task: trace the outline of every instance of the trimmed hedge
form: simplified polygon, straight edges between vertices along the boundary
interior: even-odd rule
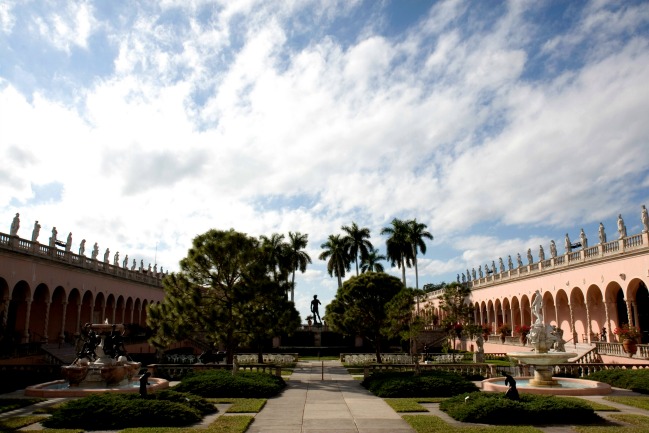
[[[248,372],[240,372],[234,375],[229,371],[221,370],[209,370],[207,371],[197,372],[187,376],[173,389],[180,392],[187,392],[207,398],[268,398],[277,395],[286,385],[285,381],[280,377],[264,373]]]
[[[585,379],[603,382],[615,387],[628,389],[638,393],[649,394],[649,369],[612,369],[610,370],[603,370],[595,372],[585,377]]]
[[[491,424],[496,425],[529,425],[566,424],[567,419],[571,424],[588,424],[599,423],[603,421],[588,403],[579,401],[575,399],[563,399],[559,397],[541,395],[521,394],[519,401],[510,400],[501,393],[477,392],[455,396],[440,403],[440,409],[456,420],[463,422]]]
[[[387,398],[426,397],[448,397],[464,393],[478,391],[478,387],[474,383],[455,373],[439,370],[434,370],[429,372],[424,372],[417,376],[410,372],[398,372],[376,373],[362,381],[362,385],[374,394],[380,397]]]
[[[129,427],[175,427],[191,425],[201,420],[203,414],[215,412],[214,406],[197,396],[185,395],[171,391],[167,391],[150,395],[149,398],[142,398],[135,394],[104,394],[94,395],[67,402],[53,412],[52,416],[43,421],[42,425],[49,428],[65,428],[69,429],[80,428],[86,430],[117,430]]]

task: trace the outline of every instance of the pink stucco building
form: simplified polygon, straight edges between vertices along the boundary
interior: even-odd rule
[[[503,323],[509,323],[512,329],[521,324],[530,325],[532,321],[531,304],[534,293],[538,290],[542,293],[545,322],[560,327],[563,331],[565,340],[570,343],[587,343],[601,341],[604,327],[609,341],[618,341],[613,331],[622,324],[627,323],[640,328],[642,332],[642,343],[649,343],[649,293],[646,286],[649,281],[649,234],[647,230],[646,210],[643,205],[643,233],[627,236],[623,222],[619,222],[619,238],[609,242],[601,235],[599,243],[591,246],[577,246],[566,239],[566,252],[558,255],[553,242],[550,246],[549,258],[545,258],[541,247],[536,261],[529,259],[525,265],[517,259],[518,267],[509,261],[508,267],[501,261],[497,268],[494,260],[483,276],[481,266],[479,275],[463,275],[464,284],[468,284],[471,289],[471,296],[466,301],[474,306],[474,323],[489,324],[494,331]],[[424,303],[424,311],[441,319],[444,313],[439,307],[438,292],[429,293]]]

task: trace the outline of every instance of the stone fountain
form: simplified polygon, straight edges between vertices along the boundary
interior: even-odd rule
[[[83,329],[84,343],[76,358],[71,365],[61,367],[61,373],[65,380],[46,383],[28,387],[25,391],[25,395],[43,397],[63,397],[82,396],[90,393],[103,392],[139,392],[139,382],[133,380],[134,376],[138,374],[142,363],[130,361],[127,356],[123,341],[124,324],[110,324],[106,322],[102,324],[86,324]],[[149,378],[152,390],[168,387],[168,381],[161,379]]]
[[[600,382],[577,379],[562,378],[558,379],[553,378],[554,366],[566,362],[571,358],[577,357],[578,353],[565,352],[565,342],[562,337],[562,330],[553,326],[545,324],[542,309],[542,295],[537,289],[532,305],[532,311],[536,319],[532,326],[527,339],[534,351],[507,353],[507,356],[524,364],[532,366],[534,370],[534,376],[529,379],[529,386],[522,386],[519,381],[518,391],[540,394],[585,395],[598,395],[610,393],[611,389],[609,385]],[[502,391],[507,389],[502,378],[483,380],[483,391]]]

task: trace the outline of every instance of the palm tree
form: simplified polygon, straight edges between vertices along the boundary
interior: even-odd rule
[[[422,254],[426,254],[426,244],[424,239],[428,239],[433,240],[433,236],[430,232],[426,231],[427,225],[422,223],[418,223],[416,219],[414,219],[407,222],[408,234],[407,232],[408,239],[412,247],[412,259],[415,267],[416,289],[418,289],[418,275],[417,254],[419,250]]]
[[[278,282],[278,278],[281,276],[283,280],[288,279],[284,277],[287,275],[286,268],[287,259],[286,254],[287,245],[284,241],[284,234],[274,233],[270,237],[260,236],[261,244],[261,248],[267,262],[268,270],[272,273],[274,281]]]
[[[390,261],[392,266],[397,265],[402,271],[402,281],[405,287],[406,285],[406,281],[405,270],[406,266],[410,267],[412,256],[412,248],[408,236],[408,223],[395,217],[391,222],[392,226],[384,227],[381,232],[382,235],[390,235],[386,241],[387,253],[387,257]]]
[[[321,244],[321,248],[325,250],[320,254],[319,259],[324,260],[328,260],[327,265],[327,270],[330,276],[336,275],[338,279],[338,288],[342,288],[342,279],[345,275],[345,271],[350,269],[350,259],[347,253],[346,243],[344,239],[341,235],[335,235],[331,234],[325,243]]]
[[[307,265],[312,263],[310,256],[303,250],[308,245],[308,234],[302,234],[299,232],[289,232],[289,239],[287,251],[287,257],[290,268],[292,270],[291,293],[290,300],[294,303],[294,290],[295,272],[299,269],[303,274],[306,270]]]
[[[341,229],[347,234],[344,238],[347,245],[349,257],[354,259],[357,276],[359,275],[358,255],[360,254],[361,260],[367,256],[369,250],[373,248],[372,243],[368,240],[370,237],[370,232],[369,228],[359,228],[354,221],[351,226],[342,226]]]
[[[380,254],[377,249],[372,248],[368,253],[365,258],[361,259],[361,273],[370,272],[384,272],[384,266],[378,261],[387,260],[385,256]]]

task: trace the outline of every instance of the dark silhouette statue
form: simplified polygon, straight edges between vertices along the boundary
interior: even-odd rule
[[[141,376],[139,380],[140,384],[139,393],[141,397],[147,397],[147,385],[149,385],[148,380],[148,379],[151,375],[151,373],[150,372],[146,372]]]
[[[505,381],[505,385],[508,385],[509,387],[505,394],[505,398],[507,398],[513,400],[518,400],[520,399],[519,394],[516,387],[516,382],[514,378],[510,375],[504,371],[500,372],[506,377]]]
[[[313,299],[311,302],[311,311],[313,315],[313,319],[315,324],[321,324],[321,318],[319,314],[319,305],[322,303],[317,299],[317,295],[314,295]]]

